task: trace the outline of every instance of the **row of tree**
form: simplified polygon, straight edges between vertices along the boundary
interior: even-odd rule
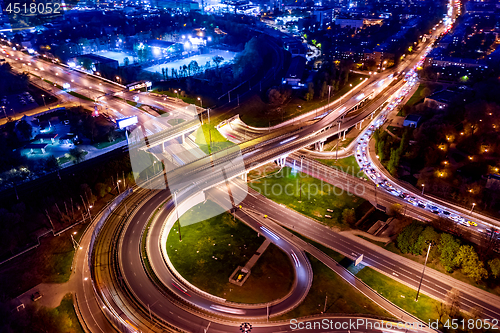
[[[403,132],[401,139],[393,137],[384,130],[379,128],[375,131],[373,136],[376,143],[376,152],[382,164],[387,167],[388,171],[394,176],[396,176],[400,163],[401,157],[406,153],[409,146],[410,137],[413,129],[406,127]]]
[[[397,238],[397,246],[404,254],[411,254],[419,256],[425,254],[429,243],[433,244],[429,256],[431,262],[436,260],[450,273],[458,269],[464,274],[476,282],[487,279],[489,274],[494,278],[500,277],[500,259],[497,257],[488,261],[489,272],[473,246],[461,243],[459,239],[447,233],[439,233],[435,229],[420,222],[414,221],[403,229]]]

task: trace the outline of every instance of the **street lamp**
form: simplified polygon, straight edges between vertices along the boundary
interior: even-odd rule
[[[203,100],[199,97],[197,98],[200,102],[201,109],[202,107],[203,109],[202,101]]]
[[[469,214],[472,214],[474,208],[476,204],[474,203],[472,203],[472,207]]]
[[[118,194],[120,194],[120,190],[119,185],[121,182],[121,180],[118,180],[117,183]]]
[[[46,103],[44,97],[46,95],[42,94],[41,96],[42,96],[44,103],[44,107],[46,107]]]
[[[181,243],[182,239],[181,232],[181,227],[180,222],[178,209],[177,202],[177,192],[176,190],[173,194],[174,198],[175,209],[177,214],[177,219],[179,231],[179,240]]]
[[[175,91],[173,92],[177,94],[177,99],[179,99],[179,94],[178,90],[173,90]]]
[[[424,192],[425,184],[422,184],[422,195],[424,195]]]
[[[432,240],[427,243],[429,244],[423,269],[422,274],[419,285],[417,292],[416,298],[415,301],[418,301],[419,292],[420,290],[424,275],[425,271],[426,265],[428,258],[431,247],[433,244]]]

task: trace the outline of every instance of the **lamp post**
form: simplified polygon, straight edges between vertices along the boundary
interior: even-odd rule
[[[199,97],[196,99],[200,101],[200,105],[202,109],[203,108],[202,101],[203,100]]]
[[[174,200],[175,208],[177,216],[177,219],[179,231],[179,239],[180,243],[182,241],[181,232],[181,227],[179,217],[179,215],[177,203],[177,191],[176,191],[172,194],[174,194]]]
[[[425,184],[422,184],[422,193],[420,194],[424,195]]]
[[[469,214],[472,214],[474,208],[476,204],[474,203],[472,203],[472,207]]]
[[[46,107],[45,97],[44,99],[45,95],[44,94],[40,95],[42,96],[44,104],[44,107]]]
[[[173,92],[177,94],[177,99],[179,99],[179,94],[178,90],[173,90],[175,91]]]
[[[121,182],[121,180],[118,180],[117,183],[118,194],[120,194],[120,189],[119,185]]]
[[[340,129],[341,121],[338,121],[338,137],[336,149],[336,158],[335,158],[337,161],[338,157],[338,150],[340,142],[340,135],[341,137]]]
[[[421,278],[419,284],[415,301],[418,301],[419,292],[420,290],[424,275],[425,271],[426,265],[430,251],[431,247],[433,244],[433,242],[431,241],[427,243],[429,244],[428,248],[424,265]]]

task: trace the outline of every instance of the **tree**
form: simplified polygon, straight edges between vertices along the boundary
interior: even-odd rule
[[[91,116],[87,116],[83,119],[83,123],[82,125],[86,135],[88,137],[91,139],[91,142],[94,142],[95,137],[97,130],[96,118],[95,118]]]
[[[282,101],[282,97],[280,92],[279,89],[275,88],[271,88],[268,93],[268,95],[269,103],[273,105],[281,105]]]
[[[306,101],[309,101],[313,99],[314,97],[314,85],[311,81],[309,84],[308,82],[308,86],[307,93],[306,92],[305,97]]]
[[[320,98],[322,99],[327,95],[328,91],[328,87],[326,81],[323,81],[320,92]]]
[[[400,250],[404,253],[408,253],[412,252],[413,247],[424,228],[420,222],[415,221],[411,223],[411,224],[404,228],[397,238],[397,245]]]
[[[199,70],[199,65],[197,61],[193,60],[189,63],[188,67],[189,67],[190,76],[192,72],[192,74],[196,74]]]
[[[85,153],[81,148],[77,147],[70,149],[69,154],[75,158],[75,164],[80,162],[84,160],[85,158]]]
[[[431,93],[431,92],[430,88],[426,87],[424,87],[420,93],[420,97],[423,98],[424,98],[428,97]]]
[[[215,63],[217,71],[219,69],[219,65],[224,61],[224,58],[221,56],[217,55],[212,58],[212,61]]]
[[[354,209],[345,208],[342,213],[342,220],[345,224],[350,225],[354,224],[356,222],[356,218]]]
[[[436,313],[438,316],[438,322],[442,325],[444,324],[443,320],[445,316],[447,311],[446,306],[443,302],[440,302],[440,303],[436,305]]]
[[[447,272],[452,272],[455,267],[455,263],[454,261],[456,254],[460,248],[460,244],[458,240],[450,234],[444,233],[440,235],[440,241],[438,247],[439,252],[440,250],[440,261],[442,265],[443,265]]]
[[[460,292],[458,289],[452,288],[452,289],[448,291],[446,296],[445,299],[446,308],[446,312],[451,319],[458,318],[460,315],[460,309],[461,303]]]
[[[109,193],[111,189],[107,184],[102,183],[98,183],[95,185],[95,189],[96,191],[98,196],[102,198],[103,197],[108,193]]]
[[[394,176],[396,176],[399,165],[400,158],[402,153],[402,149],[398,148],[396,149],[391,149],[390,159],[387,168],[390,173]]]
[[[498,258],[494,258],[488,262],[492,275],[496,278],[500,277],[500,259]]]
[[[487,277],[488,274],[486,269],[484,267],[484,262],[480,261],[478,255],[472,246],[468,245],[462,245],[459,249],[454,260],[455,265],[461,268],[463,273],[477,282]]]
[[[48,157],[45,162],[45,167],[47,171],[51,171],[54,170],[59,169],[59,165],[58,160],[54,157],[56,156],[52,155]]]
[[[422,251],[424,251],[428,248],[428,243],[431,242],[435,243],[437,242],[439,238],[439,234],[432,227],[428,226],[422,231],[413,247],[412,252],[415,255],[421,255]]]
[[[26,140],[30,140],[32,135],[32,126],[25,120],[23,119],[19,121],[16,127],[21,134]]]
[[[114,126],[110,127],[108,131],[107,136],[109,142],[113,142],[116,138],[116,134],[117,134]]]

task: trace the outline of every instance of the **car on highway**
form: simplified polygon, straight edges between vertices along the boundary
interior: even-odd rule
[[[478,224],[476,222],[468,220],[467,223],[471,226],[478,226]]]

